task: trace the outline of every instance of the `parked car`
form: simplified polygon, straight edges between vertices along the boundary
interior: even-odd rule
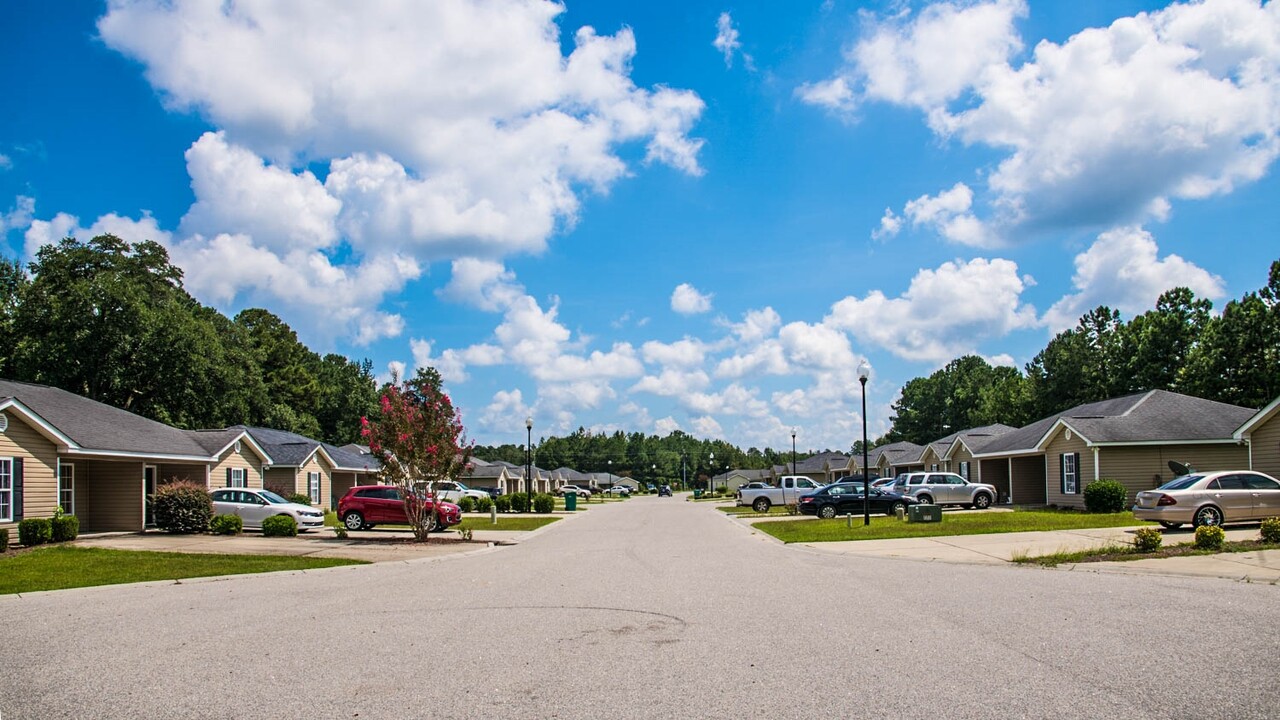
[[[630,496],[631,490],[628,486],[622,485],[615,485],[603,491],[603,494],[618,496]]]
[[[879,478],[874,480],[871,484],[872,489],[878,489],[884,491],[892,491],[892,487],[897,480],[897,477],[888,477],[886,478]]]
[[[589,489],[575,485],[564,485],[557,490],[557,495],[563,497],[569,493],[573,493],[585,499],[590,499],[592,493]]]
[[[503,495],[504,494],[502,488],[498,487],[487,487],[483,488],[480,488],[487,492],[490,497],[494,499]]]
[[[646,491],[652,493],[657,491],[656,485],[652,483],[646,483]]]
[[[1275,478],[1259,472],[1229,470],[1194,474],[1178,477],[1154,490],[1139,492],[1132,510],[1138,519],[1156,521],[1166,528],[1174,529],[1190,522],[1194,527],[1218,525],[1280,516],[1280,483]]]
[[[744,490],[755,490],[773,487],[770,483],[759,481],[753,481],[739,486],[735,491],[735,499],[740,500]],[[742,504],[740,501],[738,504]]]
[[[431,484],[430,490],[435,498],[447,502],[457,504],[465,497],[470,497],[474,500],[489,498],[490,494],[486,491],[481,489],[473,489],[458,481],[438,481]]]
[[[400,489],[392,486],[353,486],[338,503],[338,516],[348,530],[370,529],[381,523],[408,524],[408,519],[405,513],[405,502]],[[432,525],[427,530],[434,532],[443,530],[461,522],[461,510],[455,503],[439,501],[439,512],[433,515]],[[424,509],[431,510],[435,504],[431,498],[416,494],[413,502],[424,502]]]
[[[802,514],[815,515],[824,519],[830,519],[843,514],[862,514],[864,507],[863,482],[838,482],[801,496],[797,507]],[[917,503],[914,499],[895,492],[888,492],[872,488],[866,500],[871,512],[895,515],[900,507],[905,512],[906,508]]]
[[[913,472],[899,477],[893,486],[892,491],[914,498],[921,504],[958,505],[980,509],[986,509],[995,501],[997,494],[995,486],[983,483],[972,483],[956,473],[936,472]]]
[[[324,513],[311,506],[292,502],[272,491],[263,489],[233,488],[222,488],[211,492],[215,514],[227,514],[236,515],[241,518],[244,528],[261,529],[263,520],[269,517],[284,515],[293,518],[300,532],[322,528],[324,524]]]
[[[750,506],[758,512],[764,513],[768,511],[772,505],[792,505],[797,504],[800,496],[821,488],[822,484],[806,476],[784,476],[779,479],[779,487],[768,486],[757,489],[744,489],[738,494],[736,505]]]
[[[659,497],[666,496],[673,496],[672,490],[670,486],[666,484],[660,486],[657,492]]]

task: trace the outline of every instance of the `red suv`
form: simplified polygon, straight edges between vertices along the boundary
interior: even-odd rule
[[[338,516],[348,530],[369,529],[380,523],[408,524],[403,497],[400,488],[384,485],[352,487],[340,500],[338,506]],[[461,511],[458,505],[441,501],[439,505],[438,519],[427,529],[433,533],[461,523]],[[427,510],[431,510],[433,501],[428,498],[421,498]]]

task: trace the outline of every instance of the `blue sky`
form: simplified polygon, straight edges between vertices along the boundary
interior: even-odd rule
[[[47,3],[21,0],[0,5],[0,225],[9,255],[27,260],[42,243],[104,232],[165,243],[195,296],[227,313],[263,305],[285,318],[312,348],[372,359],[379,374],[430,363],[442,370],[473,438],[482,443],[519,442],[527,414],[541,435],[586,428],[685,432],[751,446],[785,447],[794,426],[802,448],[846,448],[861,434],[857,362],[869,359],[868,422],[873,437],[887,429],[900,385],[968,352],[1020,367],[1082,312],[1105,302],[1131,318],[1170,286],[1187,285],[1219,304],[1261,286],[1280,245],[1275,158],[1280,151],[1280,8],[1253,0],[1166,4],[1131,0],[942,2],[485,2],[449,0],[397,10],[394,3]]]

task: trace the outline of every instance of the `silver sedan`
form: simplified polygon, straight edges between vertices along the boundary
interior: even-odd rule
[[[1252,471],[1216,471],[1178,477],[1154,490],[1138,492],[1133,510],[1137,519],[1158,521],[1164,528],[1173,529],[1190,522],[1195,527],[1259,520],[1280,515],[1280,482],[1265,474]]]

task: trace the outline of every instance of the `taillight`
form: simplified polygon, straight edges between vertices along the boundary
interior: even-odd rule
[[[1167,506],[1176,505],[1177,503],[1176,499],[1171,496],[1166,494],[1162,494],[1157,502],[1157,506]]]

